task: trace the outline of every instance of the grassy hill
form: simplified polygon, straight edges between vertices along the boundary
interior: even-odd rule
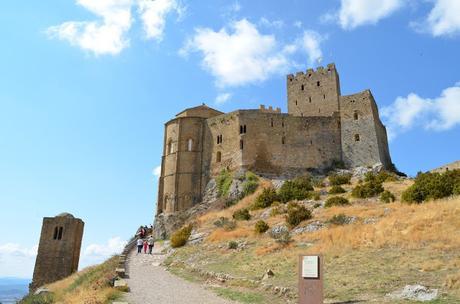
[[[351,184],[341,185],[347,192],[337,195],[346,198],[352,203],[347,206],[325,208],[320,204],[333,195],[327,194],[331,187],[315,187],[316,201],[302,201],[312,212],[312,218],[290,228],[291,241],[278,242],[268,233],[255,233],[255,223],[262,219],[271,227],[286,225],[286,215],[282,210],[286,205],[255,210],[251,207],[264,188],[271,187],[270,180],[261,180],[258,190],[227,209],[212,211],[193,221],[194,233],[205,235],[203,242],[187,245],[177,249],[167,262],[171,271],[187,279],[205,283],[225,297],[245,303],[295,303],[297,292],[297,263],[299,254],[322,253],[325,257],[325,295],[329,303],[342,303],[361,300],[377,303],[411,303],[390,299],[385,295],[409,284],[419,284],[440,290],[440,297],[432,303],[460,303],[460,196],[416,204],[400,203],[402,192],[414,183],[410,179],[393,180],[383,183],[384,188],[395,194],[396,202],[384,203],[376,197],[361,199],[352,197],[351,191],[359,182],[353,179]],[[249,207],[251,216],[250,220],[241,220],[222,228],[222,221],[231,223],[234,212]],[[268,268],[273,271],[274,277],[261,279]]]
[[[110,281],[116,276],[115,271],[118,260],[116,256],[99,265],[89,267],[65,279],[46,286],[52,293],[52,295],[36,296],[28,296],[19,303],[24,304],[45,304],[54,303],[77,304],[101,304],[110,303],[120,297],[121,293],[110,286]]]

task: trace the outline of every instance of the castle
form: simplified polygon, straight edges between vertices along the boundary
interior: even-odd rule
[[[224,113],[203,105],[187,109],[179,113],[165,124],[164,143],[157,207],[157,213],[169,214],[188,209],[201,201],[207,183],[223,169],[236,170],[240,169],[249,170],[261,175],[270,176],[289,175],[293,176],[314,170],[322,170],[339,161],[344,163],[347,167],[366,166],[382,163],[385,168],[391,168],[392,164],[388,146],[386,130],[380,119],[376,103],[370,91],[366,90],[357,94],[341,96],[339,75],[334,64],[329,64],[326,69],[322,67],[287,76],[287,89],[288,113],[284,113],[278,108],[260,106],[258,110],[238,110],[228,113]]]
[[[80,254],[84,225],[83,221],[68,213],[62,213],[55,217],[44,217],[43,222],[38,251],[34,271],[32,283],[30,285],[30,290],[33,291],[42,286],[59,280],[71,275],[78,270]]]

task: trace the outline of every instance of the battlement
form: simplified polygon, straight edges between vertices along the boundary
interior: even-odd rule
[[[326,66],[326,68],[322,66],[317,67],[316,70],[311,68],[307,69],[305,73],[302,71],[298,72],[294,75],[295,74],[291,74],[287,75],[288,80],[293,81],[291,80],[298,79],[302,79],[309,78],[315,76],[317,76],[315,78],[329,75],[332,73],[336,73],[336,67],[334,63],[331,63]]]
[[[274,109],[272,108],[274,107],[270,106],[267,108],[266,109],[265,105],[260,105],[259,111],[265,113],[281,113],[281,109],[278,107]]]

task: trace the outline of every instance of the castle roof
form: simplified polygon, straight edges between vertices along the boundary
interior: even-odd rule
[[[63,217],[74,218],[74,216],[72,214],[64,212],[65,213],[61,213],[55,217]]]
[[[190,108],[188,108],[177,114],[176,113],[176,117],[200,117],[207,118],[219,115],[224,114],[224,113],[209,107],[205,104],[203,103],[202,105]]]

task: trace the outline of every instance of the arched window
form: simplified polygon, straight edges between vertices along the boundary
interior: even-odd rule
[[[54,234],[53,239],[56,240],[58,236],[58,227],[56,226],[54,230]]]
[[[63,233],[63,227],[59,227],[58,238],[56,239],[61,240],[62,239]]]
[[[216,154],[216,162],[219,163],[221,162],[221,153],[219,150]]]
[[[359,134],[355,134],[354,137],[354,138],[356,142],[360,141],[360,135]]]
[[[193,139],[188,139],[187,144],[187,151],[190,151],[188,152],[192,151],[193,147]]]
[[[354,120],[358,120],[358,112],[356,111],[354,111]]]
[[[301,85],[301,90],[304,91],[304,85]]]
[[[171,139],[169,139],[167,149],[168,150],[167,153],[170,154],[174,153],[174,144]]]

